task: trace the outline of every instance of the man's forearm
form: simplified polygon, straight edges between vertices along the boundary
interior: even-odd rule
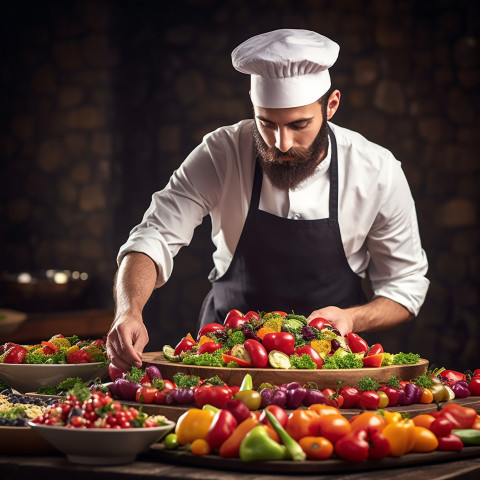
[[[405,307],[390,299],[383,297],[379,297],[364,305],[349,308],[345,310],[352,320],[353,327],[351,331],[358,332],[367,332],[384,330],[395,326],[406,321],[411,320],[414,316]]]
[[[140,314],[153,291],[157,276],[157,272],[155,264],[151,258],[144,254],[132,252],[126,255],[123,259],[116,275],[114,290],[114,294],[116,309],[116,317],[128,313]]]

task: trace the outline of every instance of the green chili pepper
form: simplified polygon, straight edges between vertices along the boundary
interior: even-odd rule
[[[286,447],[273,440],[268,434],[266,427],[262,425],[260,425],[253,428],[245,437],[240,444],[239,455],[241,460],[246,461],[271,460],[280,460],[288,458]]]
[[[240,391],[252,390],[253,388],[253,382],[251,374],[246,374],[244,377],[240,387],[239,390]]]
[[[306,459],[306,455],[301,447],[287,432],[281,425],[276,418],[268,409],[264,409],[264,413],[279,436],[286,448],[289,456],[295,461],[302,461]]]
[[[451,432],[458,436],[462,441],[465,446],[476,446],[480,445],[480,430],[472,429],[455,429]]]

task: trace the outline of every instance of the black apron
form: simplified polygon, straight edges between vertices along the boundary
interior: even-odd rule
[[[295,220],[284,218],[259,210],[259,204],[263,175],[260,165],[256,162],[251,200],[248,213],[240,239],[229,268],[223,276],[212,283],[212,288],[204,300],[200,314],[198,328],[210,322],[223,323],[228,310],[237,309],[245,313],[250,310],[267,312],[277,310],[308,316],[312,311],[327,306],[345,308],[366,302],[361,285],[361,279],[349,266],[343,247],[338,220],[338,164],[336,138],[330,129],[331,158],[330,175],[329,218],[312,220]]]

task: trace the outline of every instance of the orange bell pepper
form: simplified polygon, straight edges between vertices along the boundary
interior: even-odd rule
[[[315,411],[311,410],[298,409],[293,411],[290,414],[287,421],[286,431],[293,439],[297,441],[303,437],[308,436],[318,436],[320,416]]]
[[[385,426],[382,433],[386,437],[390,444],[390,455],[396,457],[401,456],[408,452],[413,448],[415,441],[415,423],[410,419],[406,419],[390,423]]]
[[[203,409],[191,408],[179,417],[176,425],[175,432],[177,434],[177,438],[180,445],[185,445],[192,442],[197,439],[205,439],[216,413],[212,410],[208,409]]]

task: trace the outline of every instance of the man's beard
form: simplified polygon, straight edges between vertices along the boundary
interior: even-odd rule
[[[324,120],[317,135],[309,148],[291,148],[286,152],[282,152],[274,146],[270,148],[264,141],[255,122],[254,131],[254,143],[258,159],[263,172],[269,179],[274,187],[283,190],[293,189],[301,183],[313,175],[319,162],[320,155],[328,149],[328,124]],[[289,157],[294,158],[294,161],[280,161],[281,157]]]

